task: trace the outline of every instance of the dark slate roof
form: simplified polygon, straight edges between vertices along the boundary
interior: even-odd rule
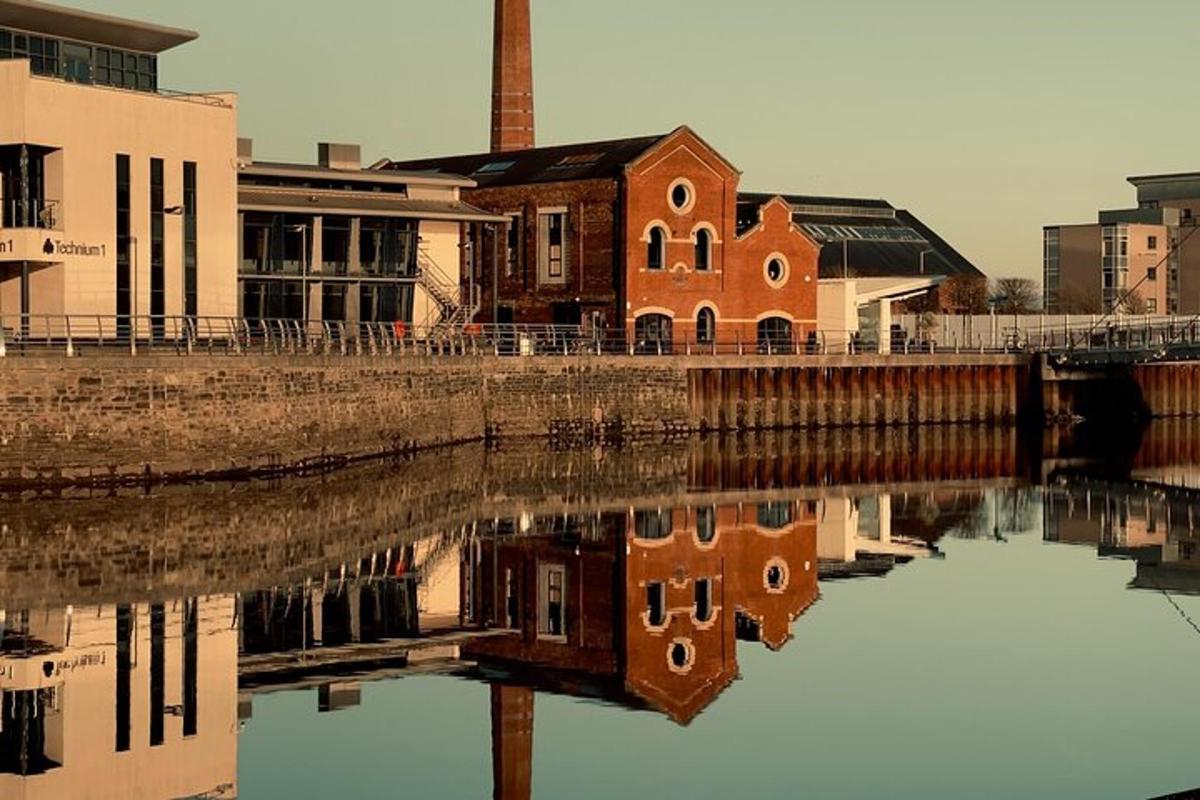
[[[822,246],[819,264],[819,276],[825,278],[844,277],[847,267],[851,277],[902,277],[920,275],[922,252],[933,250],[925,255],[925,273],[932,275],[954,275],[983,276],[982,272],[940,236],[908,211],[897,209],[885,200],[801,195],[782,195],[793,207],[793,221]],[[756,224],[758,208],[776,195],[743,192],[738,199],[738,229],[740,234]]]
[[[616,179],[626,166],[664,138],[666,134],[652,136],[544,147],[504,153],[487,153],[429,158],[403,162],[389,161],[378,168],[385,170],[429,172],[434,171],[466,176],[477,182],[480,188],[556,182],[569,180]]]
[[[505,217],[495,215],[460,201],[412,200],[394,195],[354,192],[331,192],[251,187],[240,187],[237,195],[240,210],[310,214],[326,212],[355,215],[464,221],[505,221]]]

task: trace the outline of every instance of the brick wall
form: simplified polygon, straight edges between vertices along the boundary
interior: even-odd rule
[[[514,321],[531,324],[555,323],[554,310],[555,304],[579,304],[584,318],[594,311],[602,313],[606,325],[617,325],[617,281],[613,265],[617,263],[615,219],[617,195],[616,182],[609,180],[585,180],[523,186],[470,190],[463,195],[470,203],[499,214],[519,213],[519,250],[514,268],[510,271],[506,261],[506,241],[486,234],[482,243],[480,279],[483,302],[479,322],[493,322],[493,263],[498,260],[496,304],[512,308]],[[566,232],[567,265],[563,283],[540,282],[538,274],[538,211],[550,208],[566,208],[568,224]]]

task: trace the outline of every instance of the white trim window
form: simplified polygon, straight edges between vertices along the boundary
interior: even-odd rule
[[[558,208],[538,209],[538,279],[540,284],[566,285],[569,261],[568,223],[569,221],[568,208]]]
[[[565,619],[566,575],[565,566],[557,564],[540,564],[539,569],[539,591],[538,632],[539,638],[543,638],[566,641]]]

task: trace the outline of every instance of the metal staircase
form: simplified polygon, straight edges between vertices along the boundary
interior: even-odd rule
[[[471,322],[481,307],[479,287],[472,287],[469,291],[447,275],[430,255],[423,245],[418,248],[417,283],[426,293],[433,302],[434,307],[421,326],[427,335],[444,330],[457,328]]]

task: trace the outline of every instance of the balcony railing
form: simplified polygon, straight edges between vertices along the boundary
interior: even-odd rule
[[[3,203],[0,218],[0,227],[14,229],[32,229],[53,230],[58,229],[60,218],[60,205],[59,201],[34,199],[27,202],[9,199]]]

